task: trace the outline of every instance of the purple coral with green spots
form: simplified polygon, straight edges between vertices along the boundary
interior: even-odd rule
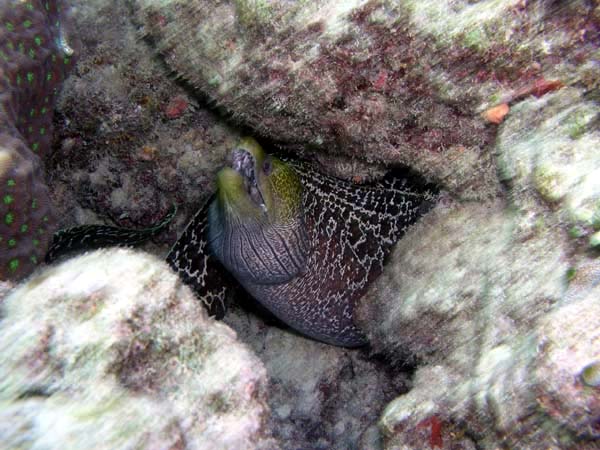
[[[55,229],[55,220],[43,169],[42,157],[49,151],[51,144],[53,107],[61,84],[73,64],[73,50],[67,42],[63,6],[58,0],[4,0],[0,5],[0,279],[19,279],[29,274],[43,259],[49,241]]]

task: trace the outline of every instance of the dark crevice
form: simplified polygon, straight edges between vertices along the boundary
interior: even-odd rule
[[[44,399],[52,396],[52,392],[50,390],[48,386],[31,386],[25,391],[21,393],[17,396],[17,400],[25,400],[35,398],[40,398]]]

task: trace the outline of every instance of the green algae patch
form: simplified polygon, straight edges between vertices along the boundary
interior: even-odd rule
[[[581,375],[581,379],[584,384],[591,387],[600,387],[600,362],[596,361],[588,365],[582,370]]]

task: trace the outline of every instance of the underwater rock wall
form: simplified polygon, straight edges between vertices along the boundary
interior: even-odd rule
[[[390,2],[373,0],[300,2],[258,1],[224,1],[217,5],[203,0],[184,1],[136,0],[136,16],[169,65],[177,74],[257,133],[283,145],[308,152],[342,155],[365,161],[410,166],[464,199],[491,197],[499,190],[493,160],[485,149],[495,141],[495,127],[479,115],[487,110],[528,95],[536,95],[565,83],[598,83],[598,72],[591,59],[598,56],[598,7],[589,2],[462,0]],[[584,65],[586,70],[573,70]]]
[[[144,248],[155,254],[164,255],[201,204],[212,192],[215,173],[224,163],[228,153],[239,137],[239,132],[226,124],[184,85],[173,79],[169,70],[154,56],[152,44],[141,39],[129,17],[129,11],[124,2],[109,0],[73,0],[73,29],[81,36],[82,48],[76,68],[67,80],[57,105],[56,148],[47,163],[62,227],[88,223],[103,223],[142,227],[155,223],[175,202],[179,209],[171,228]],[[271,411],[268,426],[283,448],[299,447],[308,448],[346,449],[357,442],[376,443],[380,440],[376,422],[384,406],[399,393],[407,390],[408,376],[389,374],[383,363],[369,360],[368,355],[313,342],[239,308],[232,308],[225,320],[266,365],[268,373],[268,401]],[[169,109],[183,102],[188,106],[184,109]]]
[[[130,12],[125,2],[91,0],[73,2],[73,30],[81,39],[83,48],[76,69],[66,82],[57,106],[57,143],[53,157],[46,162],[54,184],[52,195],[60,212],[60,228],[87,223],[104,223],[108,221],[121,226],[143,228],[157,222],[176,205],[179,211],[171,230],[157,239],[157,243],[170,245],[182,231],[189,219],[212,192],[215,174],[222,165],[239,135],[172,78],[170,72],[155,56],[154,52],[136,31],[130,20]]]
[[[546,324],[572,296],[566,288],[579,269],[593,263],[598,242],[596,209],[600,196],[598,165],[599,34],[600,8],[597,2],[494,2],[372,2],[300,4],[277,2],[222,2],[217,9],[207,9],[205,2],[136,1],[138,19],[169,65],[181,76],[238,120],[272,140],[306,154],[325,152],[388,165],[405,164],[439,183],[451,195],[447,211],[441,206],[403,238],[383,277],[362,303],[365,329],[370,330],[374,348],[399,362],[414,361],[418,366],[414,388],[389,406],[381,419],[386,448],[416,448],[460,445],[464,448],[524,445],[528,448],[570,448],[576,445],[595,445],[598,393],[595,387],[581,385],[581,372],[595,361],[597,340],[592,327],[589,333],[576,334],[577,320],[560,322],[573,347],[587,350],[561,368],[544,369],[552,354],[542,351]],[[495,198],[478,204],[459,204],[455,200]],[[584,414],[573,405],[585,405]]]
[[[592,120],[600,116],[600,108],[575,89],[567,88],[543,98],[527,100],[516,106],[500,128],[494,152],[499,160],[499,176],[508,182],[509,194],[506,200],[439,207],[412,229],[396,248],[387,269],[364,299],[360,311],[362,327],[371,331],[370,338],[376,350],[394,356],[395,360],[413,359],[419,367],[411,391],[388,405],[380,421],[386,440],[386,448],[418,448],[418,443],[430,438],[435,422],[441,440],[451,447],[470,448],[465,441],[473,440],[483,448],[509,447],[534,449],[561,448],[596,448],[599,439],[600,399],[596,376],[600,352],[600,334],[597,321],[600,274],[595,242],[600,188],[598,148],[600,131]]]

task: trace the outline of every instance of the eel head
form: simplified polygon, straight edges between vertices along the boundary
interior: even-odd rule
[[[292,166],[266,153],[254,139],[244,137],[232,152],[231,165],[222,169],[217,175],[217,194],[209,211],[209,245],[212,252],[240,283],[273,284],[285,282],[304,272],[310,245],[302,211],[302,185],[300,177]]]

